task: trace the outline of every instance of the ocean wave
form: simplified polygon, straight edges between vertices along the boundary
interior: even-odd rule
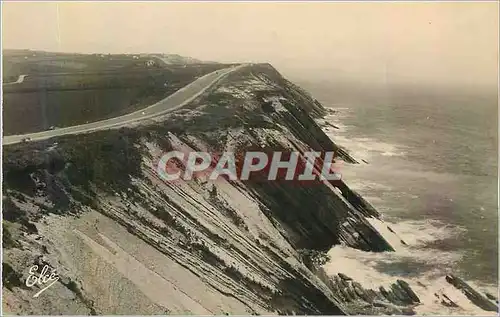
[[[391,223],[369,217],[369,221],[394,248],[396,252],[366,252],[340,245],[329,250],[330,261],[323,266],[326,273],[331,276],[341,273],[346,274],[358,282],[365,288],[377,289],[381,286],[386,287],[400,279],[407,281],[419,297],[422,303],[416,307],[417,314],[426,315],[468,315],[484,315],[489,313],[477,307],[468,300],[463,293],[445,281],[445,275],[453,273],[451,268],[465,255],[460,252],[452,251],[446,252],[425,247],[429,243],[453,237],[466,229],[458,227],[453,227],[437,221],[405,221],[397,223]],[[493,285],[483,284],[467,281],[471,286],[482,292],[498,293],[498,289]],[[435,294],[444,294],[461,307],[452,308],[443,306]]]
[[[353,110],[348,108],[337,108],[323,119],[340,128],[335,130],[322,128],[329,138],[339,146],[345,147],[354,158],[371,164],[350,165],[339,162],[339,167],[350,187],[358,192],[375,206],[383,215],[387,215],[392,222],[372,218],[368,220],[393,247],[396,252],[366,252],[340,245],[336,246],[329,250],[331,260],[322,267],[328,275],[344,273],[360,283],[363,287],[377,289],[381,286],[387,286],[399,279],[407,281],[423,301],[416,309],[417,314],[428,315],[484,315],[489,314],[470,302],[463,293],[452,286],[444,279],[447,274],[455,274],[460,262],[467,256],[466,251],[458,249],[438,248],[467,232],[465,227],[451,225],[439,220],[402,220],[390,206],[387,200],[396,198],[415,199],[422,198],[411,192],[411,186],[419,186],[420,180],[425,180],[426,186],[437,187],[441,190],[456,182],[457,175],[432,171],[424,164],[404,161],[409,148],[403,145],[385,142],[371,138],[353,135],[350,127],[340,123],[347,117],[352,115]],[[483,283],[475,280],[466,282],[479,291],[499,294],[497,285]],[[435,294],[445,294],[460,306],[455,308],[443,306]],[[377,182],[385,176],[395,180],[390,182]]]

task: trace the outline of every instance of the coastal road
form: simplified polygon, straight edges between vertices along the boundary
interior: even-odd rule
[[[23,139],[28,138],[32,141],[36,141],[64,135],[85,133],[108,129],[119,128],[131,123],[152,118],[169,112],[177,109],[187,104],[199,96],[219,80],[231,72],[246,66],[246,64],[218,70],[201,77],[162,100],[153,105],[147,107],[132,113],[117,117],[85,124],[33,133],[20,135],[3,136],[3,144],[6,145],[22,142]]]
[[[26,74],[22,75],[19,75],[18,79],[14,82],[2,83],[2,85],[9,85],[20,84],[24,82],[24,79],[29,75],[25,75]]]

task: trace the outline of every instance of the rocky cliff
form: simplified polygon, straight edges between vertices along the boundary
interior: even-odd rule
[[[329,139],[314,121],[327,111],[309,94],[285,79],[270,65],[259,63],[233,72],[186,107],[159,118],[117,130],[62,137],[41,142],[13,145],[4,148],[3,223],[3,307],[6,312],[28,314],[303,314],[412,314],[420,299],[407,282],[399,280],[378,289],[366,289],[346,275],[327,276],[321,268],[327,250],[338,244],[368,252],[392,252],[393,248],[367,220],[381,216],[372,206],[342,181],[307,183],[235,181],[197,179],[190,181],[165,182],[157,175],[155,165],[162,153],[174,149],[217,152],[256,149],[267,151],[290,150],[303,152],[308,150],[335,151],[339,160],[354,164],[356,160]],[[29,268],[36,263],[40,269],[46,264],[58,272],[60,280],[37,297],[32,296],[44,286],[28,287],[24,284]],[[494,302],[484,298],[491,309]]]

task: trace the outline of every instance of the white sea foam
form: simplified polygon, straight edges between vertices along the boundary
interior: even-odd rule
[[[362,159],[370,161],[375,155],[390,156],[404,156],[406,153],[404,147],[392,144],[379,141],[369,138],[359,138],[347,137],[334,131],[327,131],[324,133],[338,145],[347,147],[349,151],[355,158]]]
[[[328,253],[331,260],[322,267],[329,276],[339,273],[347,274],[366,288],[377,289],[381,286],[387,287],[398,279],[406,280],[419,297],[422,304],[416,307],[417,314],[428,315],[438,314],[463,315],[496,315],[493,313],[484,311],[470,302],[461,291],[457,290],[444,279],[445,275],[451,273],[450,268],[464,256],[456,252],[447,252],[424,248],[426,243],[454,236],[464,228],[454,228],[438,222],[411,221],[396,223],[390,223],[374,219],[368,220],[394,248],[396,252],[385,252],[381,253],[360,251],[346,246],[335,246]],[[450,308],[441,304],[435,294],[444,294],[461,307],[458,308]],[[478,291],[495,294],[499,291],[492,285],[481,285],[466,281]]]
[[[328,275],[340,273],[347,274],[367,288],[386,287],[400,279],[407,281],[421,299],[422,304],[416,307],[417,314],[426,315],[496,315],[496,313],[483,311],[468,300],[463,293],[448,283],[444,277],[452,272],[452,268],[463,258],[464,254],[460,251],[445,251],[432,248],[428,246],[459,235],[466,229],[437,221],[428,220],[416,221],[401,221],[393,223],[375,219],[367,219],[394,248],[396,252],[365,252],[344,246],[335,246],[328,252],[332,260],[323,266]],[[432,172],[424,169],[420,170],[414,163],[411,169],[405,167],[396,169],[392,166],[360,164],[355,166],[342,162],[337,162],[351,188],[359,192],[369,201],[376,204],[379,211],[390,214],[391,210],[386,210],[383,197],[373,195],[376,191],[389,192],[393,195],[397,194],[386,184],[377,183],[373,180],[389,175],[403,177],[432,179],[435,184],[448,183],[453,175]],[[392,144],[365,137],[353,137],[348,134],[349,128],[340,122],[351,113],[349,108],[335,108],[336,112],[326,116],[324,120],[340,128],[326,130],[327,125],[322,125],[325,133],[338,145],[346,147],[351,155],[358,160],[364,160],[368,162],[381,157],[404,157],[407,149],[403,146]],[[494,285],[480,284],[476,282],[466,281],[478,291],[498,294],[498,288]],[[445,294],[461,307],[453,308],[444,306],[435,295]],[[406,197],[420,198],[416,195],[400,192]]]
[[[347,132],[349,131],[349,127],[343,124],[344,120],[352,111],[351,109],[344,107],[333,109],[334,113],[329,113],[323,118],[318,120],[318,122],[327,136],[339,145],[348,147],[350,153],[356,158],[368,160],[374,155],[391,156],[404,156],[406,152],[404,147],[375,140],[370,138],[352,137],[347,136]],[[328,126],[328,123],[337,127],[337,129]]]

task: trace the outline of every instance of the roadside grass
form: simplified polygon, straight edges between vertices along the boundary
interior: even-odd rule
[[[28,74],[23,83],[3,86],[3,127],[4,135],[22,134],[42,131],[53,127],[63,127],[101,120],[125,114],[141,109],[166,97],[203,75],[230,66],[226,64],[163,65],[159,63],[148,67],[144,64],[148,58],[135,59],[130,55],[99,55],[65,54],[37,53],[24,61],[22,54],[5,56],[3,63],[4,73],[4,81],[9,82],[15,81],[22,74]]]

